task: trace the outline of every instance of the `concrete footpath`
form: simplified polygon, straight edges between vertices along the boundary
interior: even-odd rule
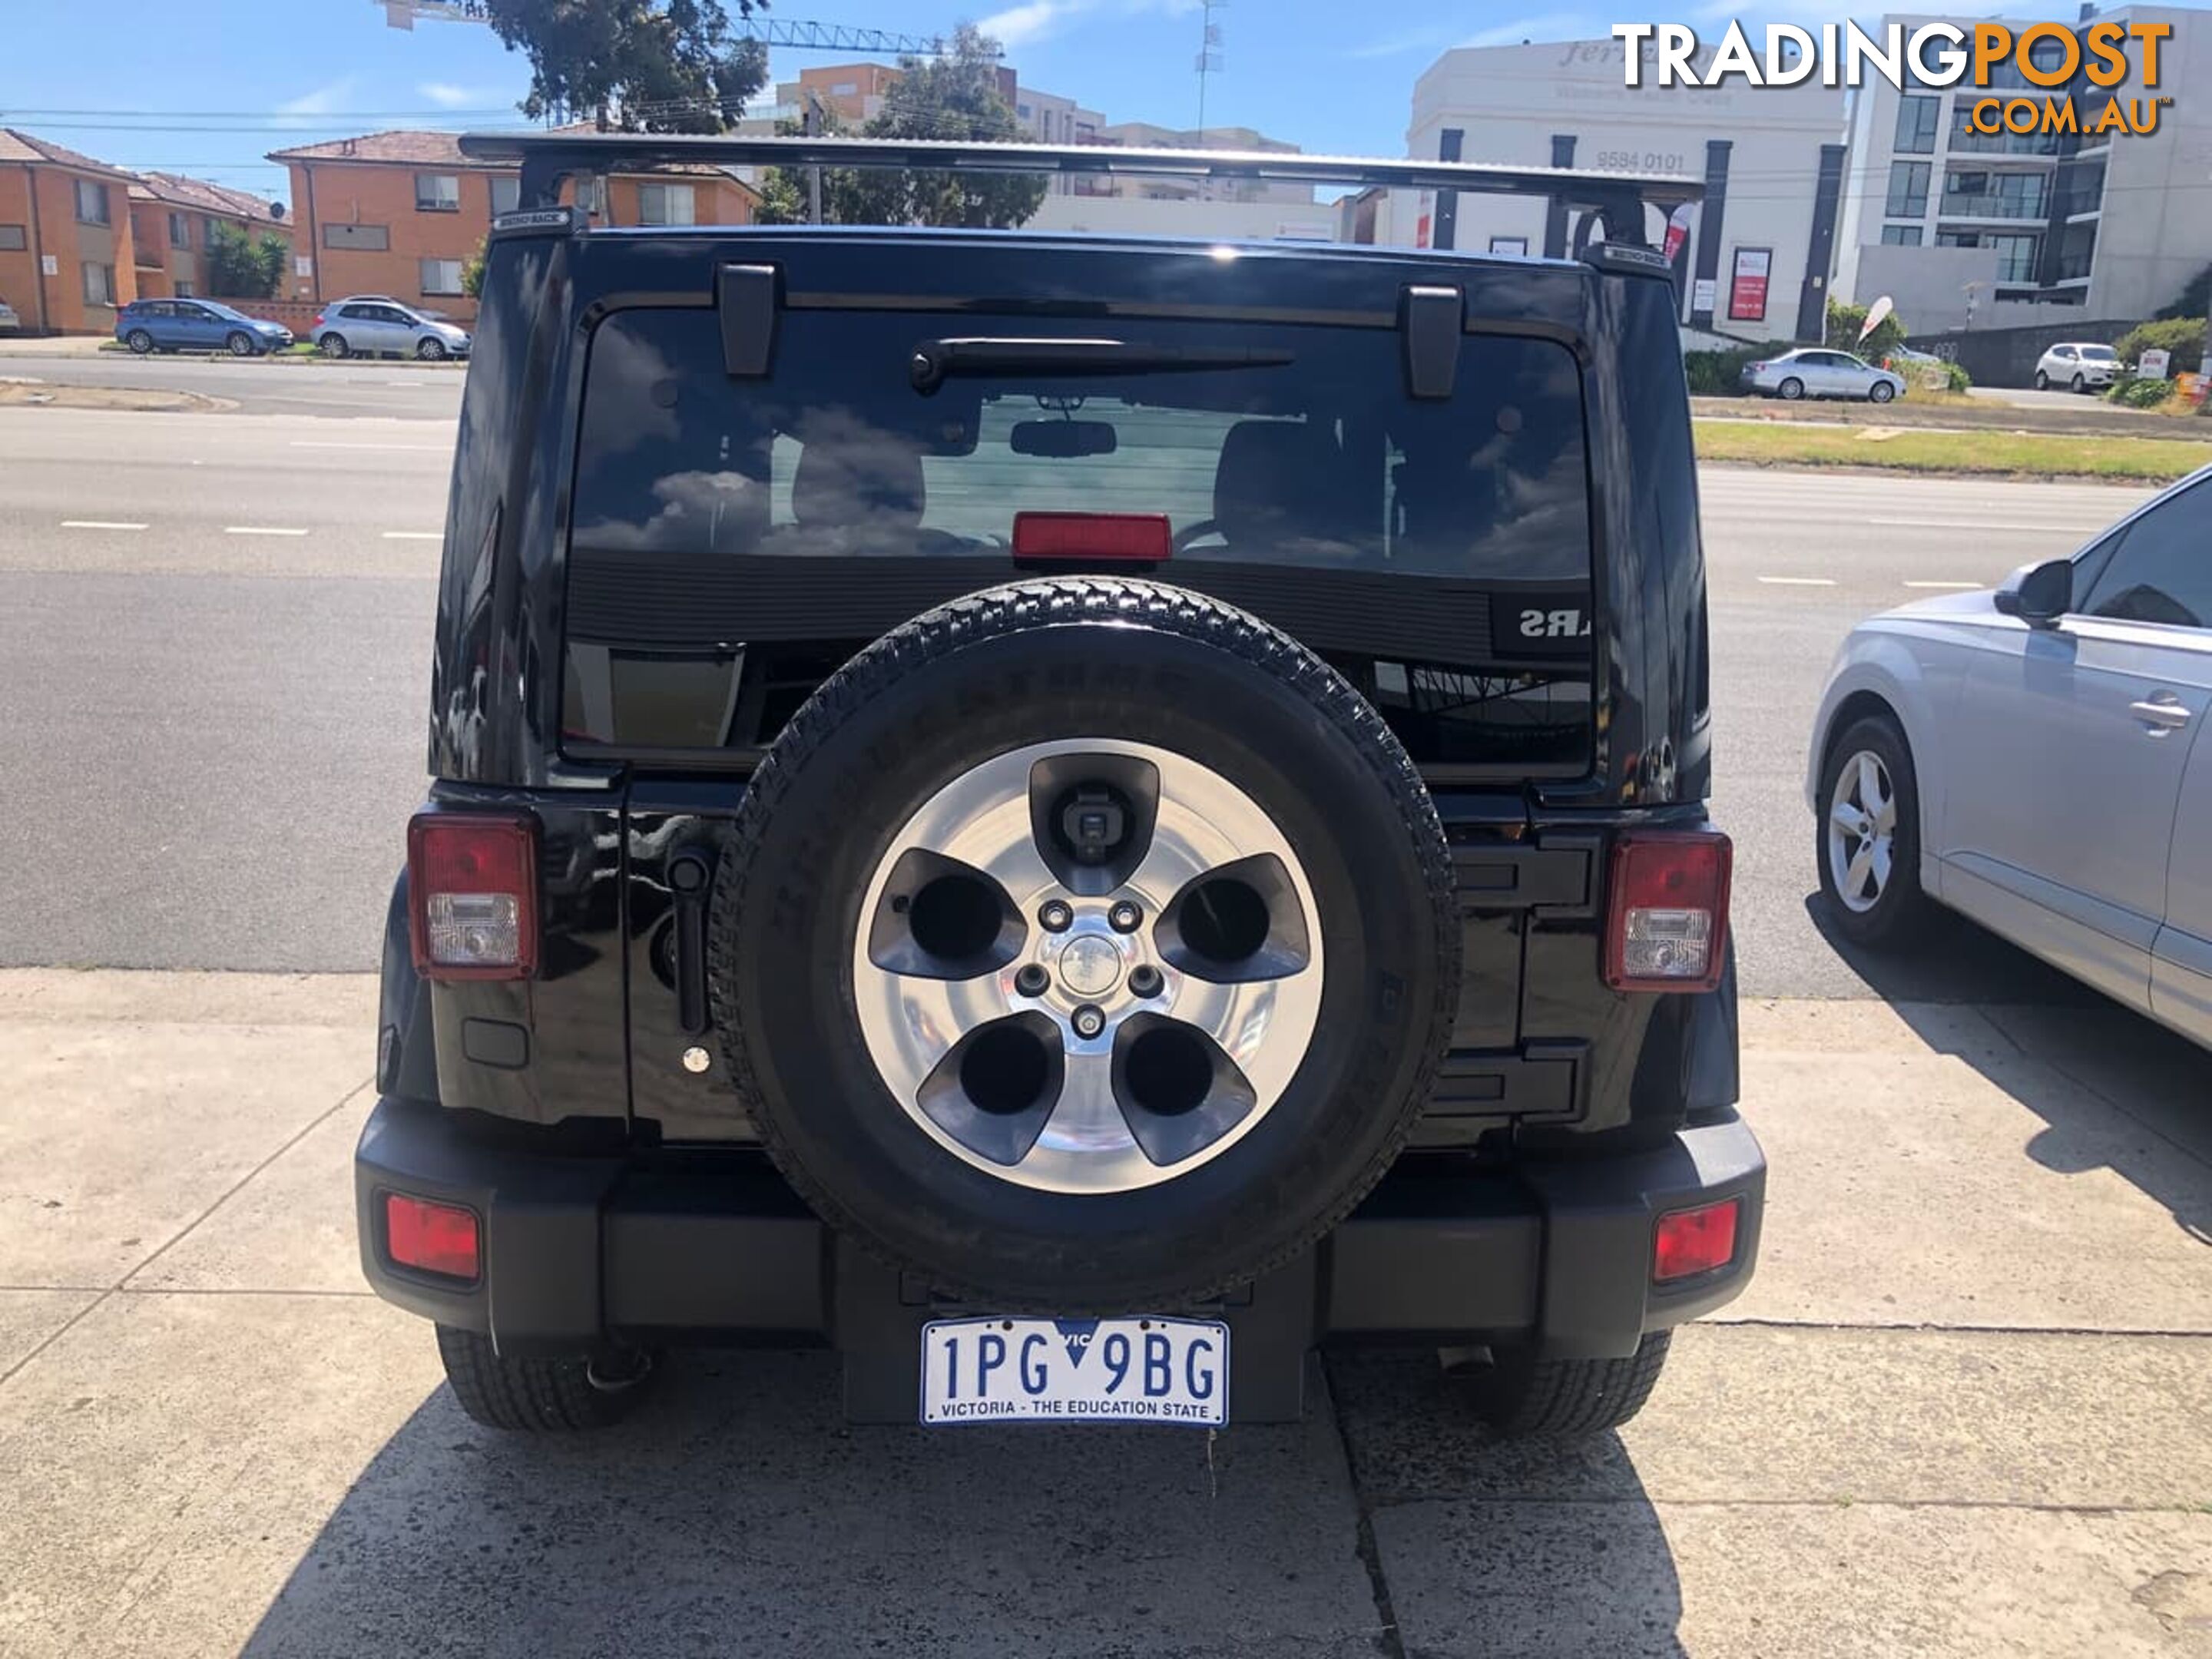
[[[1745,1006],[1745,1105],[1773,1161],[1765,1264],[1751,1292],[1721,1320],[1684,1331],[1651,1407],[1621,1435],[1567,1449],[1488,1444],[1419,1356],[1332,1359],[1302,1427],[1225,1431],[845,1429],[823,1357],[729,1354],[681,1359],[640,1419],[601,1438],[549,1445],[477,1430],[442,1388],[427,1328],[366,1295],[354,1258],[348,1158],[368,1102],[374,986],[368,979],[23,970],[0,974],[0,1655],[2212,1655],[2212,1061],[2114,1009],[2012,1011],[1837,1002]]]

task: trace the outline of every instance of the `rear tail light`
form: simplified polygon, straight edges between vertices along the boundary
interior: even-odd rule
[[[1166,514],[1100,513],[1018,512],[1013,523],[1013,551],[1016,560],[1046,560],[1157,562],[1169,561],[1172,553],[1172,529]]]
[[[538,943],[535,819],[524,817],[426,811],[411,820],[408,836],[412,955],[418,972],[434,980],[527,978],[536,969]]]
[[[313,319],[310,325],[311,328],[319,328],[324,325],[325,319],[323,314],[318,313]]]
[[[1604,968],[1605,983],[1616,991],[1710,991],[1719,984],[1724,957],[1732,849],[1729,838],[1717,831],[1653,832],[1626,835],[1616,842],[1612,856]]]
[[[477,1221],[474,1212],[466,1208],[386,1192],[384,1195],[385,1253],[394,1264],[457,1279],[473,1280],[479,1276],[480,1250]]]
[[[1735,1259],[1741,1200],[1735,1197],[1720,1202],[1662,1216],[1654,1232],[1653,1280],[1665,1282],[1690,1277],[1726,1266]]]

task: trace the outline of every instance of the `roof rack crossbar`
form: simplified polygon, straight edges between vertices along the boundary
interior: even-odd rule
[[[520,210],[556,207],[563,182],[573,176],[647,171],[671,166],[864,167],[1058,174],[1178,176],[1540,197],[1596,214],[1612,240],[1639,246],[1646,242],[1643,208],[1671,209],[1703,197],[1703,181],[1682,175],[1323,155],[1278,152],[809,137],[751,137],[719,135],[477,132],[459,138],[462,153],[477,161],[520,164]]]

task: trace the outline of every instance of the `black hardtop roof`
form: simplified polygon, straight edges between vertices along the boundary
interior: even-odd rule
[[[1677,174],[1499,166],[1475,162],[1316,155],[1280,152],[811,137],[750,137],[723,135],[479,132],[463,135],[459,146],[471,159],[521,166],[519,210],[542,210],[557,206],[561,185],[568,176],[676,166],[867,167],[1033,173],[1193,177],[1533,196],[1600,212],[1613,240],[1635,245],[1644,242],[1643,207],[1667,210],[1702,198],[1702,181]]]

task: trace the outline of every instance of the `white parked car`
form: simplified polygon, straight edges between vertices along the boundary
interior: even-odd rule
[[[432,361],[468,356],[471,342],[469,331],[385,295],[355,295],[329,303],[309,326],[308,337],[325,356],[339,358],[358,355],[399,355]]]
[[[1808,398],[1848,398],[1884,404],[1905,394],[1906,384],[1902,377],[1841,350],[1808,348],[1747,364],[1740,378],[1746,389],[1790,400]]]
[[[20,331],[21,325],[20,316],[4,299],[0,299],[0,332],[10,332]]]
[[[2160,495],[2074,556],[2024,568],[1997,589],[1927,599],[1863,622],[1841,648],[1814,726],[1807,782],[1820,884],[1842,934],[1872,947],[1902,944],[1934,902],[1962,913],[2075,976],[2205,1044],[2212,1045],[2212,744],[2197,748],[2212,701],[2212,467]]]
[[[2057,343],[2049,348],[2038,362],[2033,381],[2037,389],[2045,391],[2057,385],[2076,392],[2109,386],[2118,377],[2121,366],[2117,354],[2112,346],[2096,343]]]

